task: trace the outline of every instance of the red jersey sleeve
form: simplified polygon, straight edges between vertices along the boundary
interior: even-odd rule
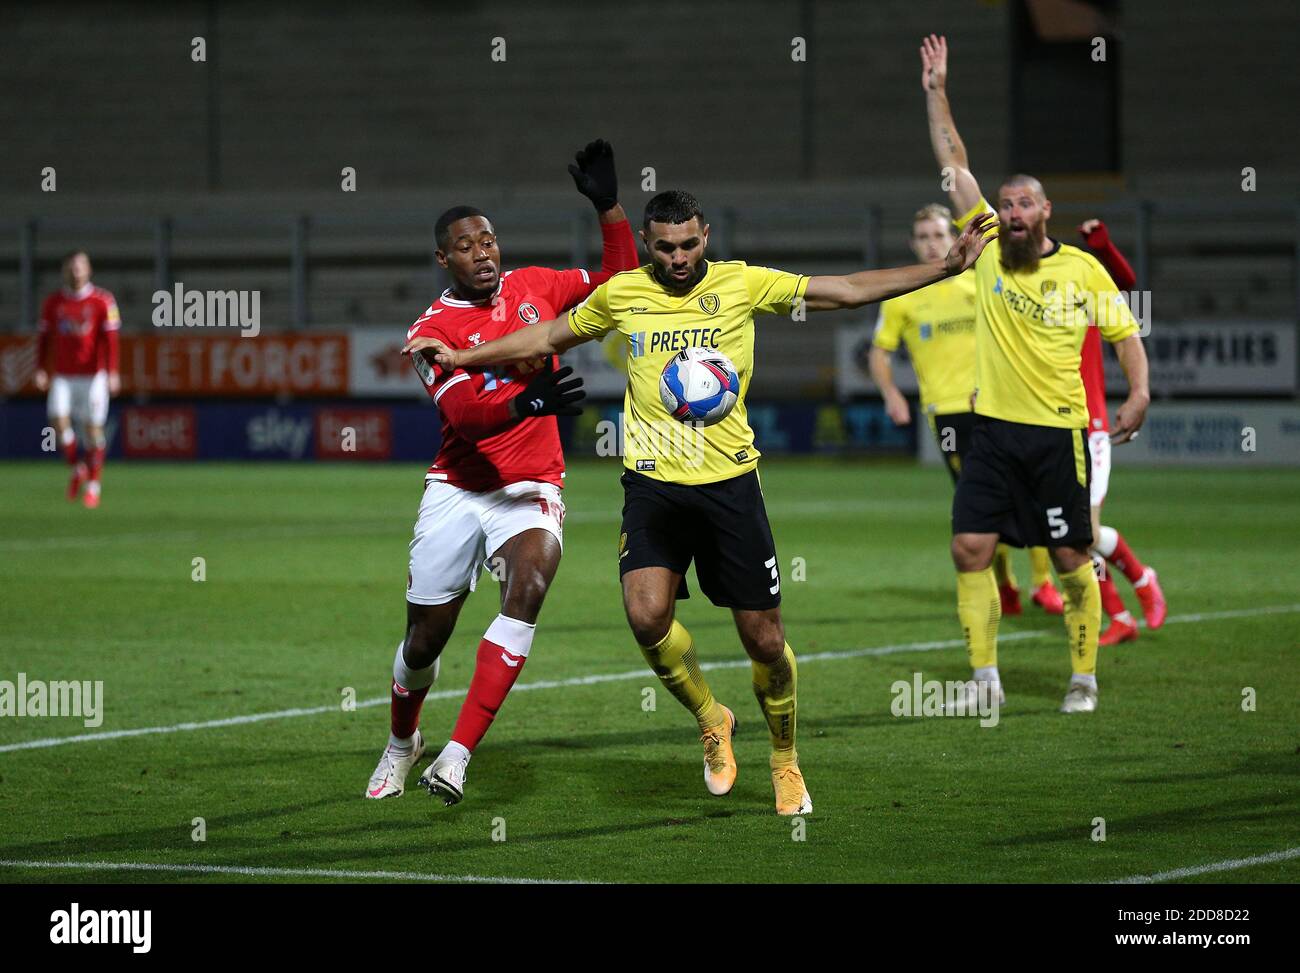
[[[553,271],[549,274],[549,290],[548,297],[552,304],[561,314],[585,300],[595,288],[617,273],[638,267],[635,241],[629,222],[624,220],[614,223],[600,225],[603,240],[602,263],[599,271],[580,269]]]
[[[425,352],[415,352],[410,355],[411,362],[427,393],[436,402],[453,378],[458,381],[469,378],[468,373],[459,369],[449,372],[436,364],[431,357],[426,357]],[[418,319],[408,332],[408,340],[417,336],[434,338],[453,348],[459,347],[447,334],[431,323],[431,315]]]
[[[476,441],[496,433],[516,421],[510,414],[508,400],[503,402],[485,402],[478,396],[483,384],[482,374],[458,369],[446,371],[419,351],[410,356],[414,366],[429,396],[438,407],[446,421],[460,434],[470,440]],[[413,327],[411,333],[437,339],[452,347],[458,347],[442,330],[435,327],[425,318]]]
[[[1086,244],[1104,266],[1120,290],[1130,290],[1136,285],[1136,276],[1130,264],[1110,239],[1106,225],[1099,220],[1092,232],[1083,236]]]
[[[477,382],[474,376],[459,370],[442,384],[434,398],[443,416],[459,434],[473,441],[477,441],[500,432],[517,421],[510,413],[510,400],[490,402],[481,400],[476,386],[481,384],[481,376]]]
[[[119,343],[120,323],[120,312],[112,293],[104,292],[105,314],[98,337],[102,344],[100,361],[110,373],[118,372],[120,355]]]

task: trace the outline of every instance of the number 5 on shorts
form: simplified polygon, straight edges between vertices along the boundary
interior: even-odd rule
[[[1046,510],[1048,525],[1050,529],[1050,538],[1057,539],[1064,537],[1068,533],[1069,527],[1065,520],[1062,519],[1063,508],[1058,506]]]

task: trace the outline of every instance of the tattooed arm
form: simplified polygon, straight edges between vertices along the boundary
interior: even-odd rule
[[[981,197],[979,186],[970,170],[965,147],[956,128],[946,94],[947,58],[946,39],[932,34],[923,40],[920,50],[922,65],[922,84],[926,94],[927,115],[932,148],[941,172],[942,185],[948,191],[957,216],[966,214],[978,204]]]

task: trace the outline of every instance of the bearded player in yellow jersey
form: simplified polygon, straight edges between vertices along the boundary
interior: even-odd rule
[[[1117,414],[1111,442],[1121,443],[1135,436],[1150,403],[1147,360],[1134,317],[1096,257],[1046,235],[1052,208],[1037,178],[1014,174],[997,191],[998,238],[985,249],[975,268],[977,289],[975,429],[954,498],[952,555],[958,574],[958,610],[975,676],[967,686],[972,696],[1003,695],[995,648],[1001,607],[991,565],[998,540],[1048,546],[1063,588],[1072,673],[1061,712],[1093,712],[1097,705],[1096,660],[1101,611],[1099,587],[1088,555],[1092,537],[1089,494],[1088,409],[1080,372],[1081,348],[1088,327],[1098,327],[1102,338],[1112,343],[1131,390]],[[963,227],[992,211],[972,173],[946,98],[947,48],[945,39],[932,35],[921,43],[922,76],[932,147],[942,172],[951,179],[951,197]]]
[[[921,405],[955,486],[958,479],[975,420],[971,401],[975,387],[975,273],[968,272],[882,303],[869,355],[870,372],[884,399],[887,414],[897,426],[911,423],[909,404],[892,380],[891,355],[902,344],[906,346],[918,379]],[[929,204],[914,215],[910,247],[920,261],[938,259],[951,248],[954,238],[951,210],[939,204]],[[1032,601],[1050,614],[1062,615],[1063,603],[1051,579],[1048,549],[1036,545],[1029,550],[1032,573]],[[1008,544],[998,543],[993,565],[1003,614],[1021,615],[1022,609]]]
[[[539,323],[469,349],[453,349],[435,339],[417,338],[403,350],[431,355],[438,368],[455,369],[542,358],[615,331],[628,346],[628,384],[625,397],[624,500],[619,556],[625,614],[642,654],[665,686],[695,716],[704,746],[704,778],[710,794],[723,795],[732,789],[738,772],[730,740],[737,724],[732,711],[716,701],[700,668],[690,634],[675,617],[675,599],[686,596],[684,575],[693,559],[701,588],[714,605],[730,609],[751,666],[754,691],[771,736],[770,770],[778,814],[807,814],[813,809],[795,750],[797,669],[780,614],[780,570],[756,470],[759,455],[743,404],[753,369],[754,317],[759,314],[855,308],[923,287],[962,272],[975,262],[995,219],[978,214],[943,259],[903,268],[809,277],[731,261],[706,260],[709,229],[698,202],[688,192],[668,191],[653,197],[646,206],[641,237],[652,259],[648,265],[615,275],[564,317]],[[718,423],[705,427],[677,423],[665,408],[657,391],[662,371],[674,354],[691,347],[717,348],[733,361],[740,379],[740,393],[734,409]]]

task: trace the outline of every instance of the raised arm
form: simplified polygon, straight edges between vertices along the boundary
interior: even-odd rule
[[[606,140],[598,139],[589,143],[575,154],[575,161],[567,167],[578,191],[589,199],[597,212],[603,240],[602,264],[599,277],[594,281],[593,288],[617,272],[637,267],[636,244],[625,212],[618,200],[618,186],[612,146]]]
[[[943,260],[897,268],[863,271],[843,276],[817,276],[810,279],[805,294],[806,308],[813,311],[856,308],[922,288],[942,279],[961,273],[973,265],[989,239],[987,235],[998,223],[992,213],[979,214],[967,225]]]
[[[1136,275],[1128,261],[1111,240],[1106,225],[1099,219],[1086,220],[1078,229],[1086,245],[1100,261],[1121,290],[1130,292],[1136,285]]]
[[[488,365],[546,358],[591,339],[587,336],[575,334],[568,325],[567,318],[563,317],[521,328],[503,337],[466,349],[454,349],[436,338],[419,336],[408,341],[402,350],[402,354],[422,354],[443,369],[471,369]]]
[[[946,92],[947,66],[947,49],[946,38],[932,34],[921,43],[922,83],[926,98],[927,114],[931,144],[945,186],[958,214],[963,215],[975,207],[981,198],[981,191],[970,169],[966,150],[955,125]]]

